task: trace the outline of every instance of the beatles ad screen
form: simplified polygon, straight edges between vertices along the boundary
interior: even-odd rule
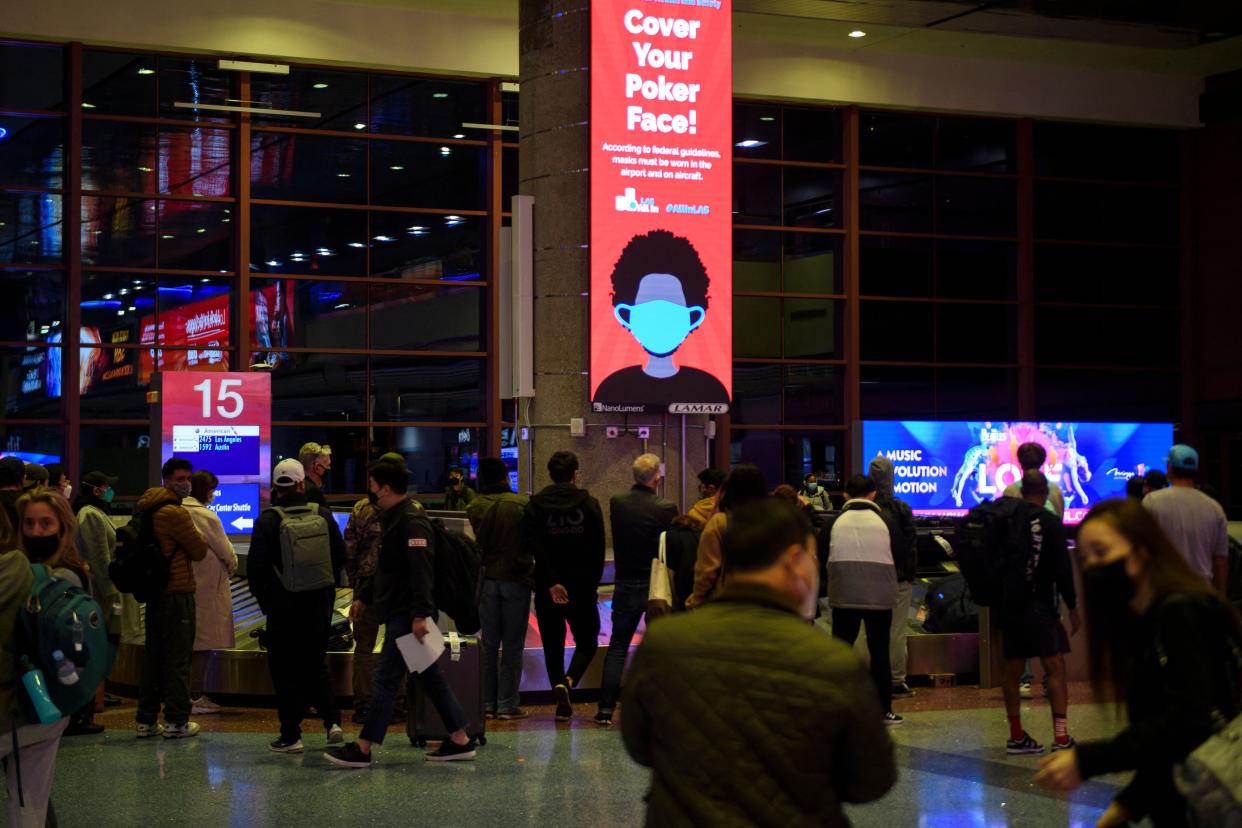
[[[660,1],[595,0],[591,3],[592,49],[591,86],[591,398],[595,412],[724,413],[730,400],[732,325],[731,254],[731,76],[731,0]]]
[[[1020,481],[1021,473],[1016,451],[1023,442],[1037,442],[1048,454],[1043,470],[1051,486],[1060,486],[1064,495],[1066,523],[1078,523],[1090,508],[1102,500],[1125,496],[1125,482],[1152,469],[1164,470],[1169,449],[1173,444],[1172,424],[1133,423],[864,421],[863,426],[863,467],[879,453],[888,456],[894,463],[894,494],[909,503],[916,514],[928,516],[961,516],[978,503],[1001,496],[1008,485]]]

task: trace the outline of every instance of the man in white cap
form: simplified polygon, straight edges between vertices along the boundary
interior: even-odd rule
[[[326,649],[334,608],[336,575],[344,565],[345,547],[338,527],[328,507],[307,502],[304,468],[299,461],[291,458],[280,461],[272,473],[271,508],[264,510],[254,525],[249,550],[247,572],[251,591],[266,616],[267,658],[278,705],[281,735],[268,746],[275,753],[302,753],[301,722],[308,707],[313,705],[322,716],[328,744],[343,742],[339,710],[326,661]]]
[[[1228,531],[1226,514],[1218,502],[1196,488],[1196,478],[1200,468],[1198,452],[1188,445],[1178,444],[1171,448],[1167,459],[1169,488],[1152,491],[1143,498],[1143,503],[1190,565],[1210,583],[1214,584],[1222,597],[1226,596],[1228,576]]]

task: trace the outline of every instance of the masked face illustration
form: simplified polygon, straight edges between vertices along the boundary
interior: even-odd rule
[[[633,304],[620,303],[614,306],[614,314],[619,323],[628,330],[648,353],[657,356],[666,356],[674,352],[695,328],[705,320],[705,309],[699,305],[687,307],[680,280],[671,274],[652,273],[642,278]]]

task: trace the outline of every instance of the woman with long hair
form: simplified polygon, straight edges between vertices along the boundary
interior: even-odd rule
[[[1239,712],[1237,648],[1242,646],[1242,626],[1237,615],[1187,563],[1150,514],[1134,500],[1109,500],[1093,507],[1078,530],[1078,547],[1083,573],[1091,675],[1097,697],[1126,707],[1130,726],[1112,739],[1080,744],[1076,749],[1059,752],[1043,760],[1035,781],[1047,789],[1068,793],[1090,777],[1126,770],[1138,771],[1096,824],[1100,828],[1123,825],[1149,817],[1157,828],[1187,825],[1186,803],[1174,785],[1173,768],[1212,734],[1219,724]]]
[[[230,577],[237,569],[237,556],[218,515],[208,507],[213,499],[219,479],[209,471],[199,470],[191,476],[191,495],[181,501],[210,551],[203,559],[192,563],[196,586],[195,600],[196,622],[191,669],[191,712],[196,715],[220,713],[221,707],[204,694],[205,673],[209,652],[215,649],[229,649],[235,646],[235,636],[230,585]]]
[[[21,545],[31,563],[42,563],[53,576],[64,579],[80,589],[92,592],[91,567],[82,560],[77,549],[77,521],[67,500],[58,489],[46,489],[23,496],[16,504],[20,517]],[[98,735],[105,729],[94,722],[95,702],[93,698],[73,714],[64,735]]]
[[[769,489],[762,471],[754,464],[742,464],[733,469],[725,481],[716,512],[704,527],[700,538],[694,570],[694,590],[685,603],[687,609],[693,608],[707,601],[720,585],[727,570],[727,563],[723,559],[723,534],[728,524],[728,513],[742,504],[767,497]]]
[[[0,735],[0,761],[9,765],[15,740],[19,749],[21,772],[20,793],[16,773],[7,773],[7,825],[25,828],[45,825],[60,739],[69,721],[67,716],[49,725],[24,722],[18,710],[17,696],[24,670],[17,656],[18,642],[17,620],[22,607],[26,605],[33,583],[31,568],[21,544],[20,532],[11,522],[6,509],[0,509]]]

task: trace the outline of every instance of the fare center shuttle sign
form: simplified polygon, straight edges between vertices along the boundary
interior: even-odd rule
[[[592,0],[591,197],[591,399],[595,412],[724,413],[731,397],[732,332],[731,239],[732,151],[731,0]]]

